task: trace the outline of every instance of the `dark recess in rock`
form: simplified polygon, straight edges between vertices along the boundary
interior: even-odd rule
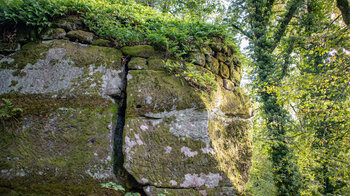
[[[123,147],[123,133],[125,122],[125,117],[127,105],[127,91],[126,93],[127,86],[128,64],[131,59],[129,56],[124,56],[122,63],[122,74],[123,72],[122,81],[122,89],[120,99],[119,101],[116,101],[116,103],[119,103],[117,116],[116,123],[113,134],[114,139],[113,153],[114,151],[114,173],[118,180],[126,177],[126,187],[133,192],[137,192],[141,194],[141,196],[146,196],[142,185],[137,182],[135,178],[126,171],[123,166],[124,162]],[[117,97],[111,97],[115,99]]]

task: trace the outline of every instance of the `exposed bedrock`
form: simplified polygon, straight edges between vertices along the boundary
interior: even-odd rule
[[[112,190],[102,189],[100,183],[107,182],[114,182],[122,185],[130,190],[136,190],[151,196],[164,195],[238,195],[244,192],[251,164],[251,140],[249,119],[252,115],[251,105],[247,96],[239,87],[241,76],[239,61],[230,49],[218,41],[208,46],[207,52],[195,51],[187,58],[198,67],[216,75],[216,88],[210,93],[201,91],[192,87],[184,80],[164,70],[164,52],[158,51],[148,45],[131,46],[119,49],[113,48],[112,42],[97,37],[91,32],[83,32],[79,25],[72,20],[54,29],[49,29],[39,36],[46,41],[29,39],[19,43],[19,48],[15,50],[6,50],[0,58],[0,97],[10,100],[14,106],[23,109],[22,115],[3,121],[0,132],[0,193],[34,193],[48,195],[66,195],[111,194],[119,194]]]

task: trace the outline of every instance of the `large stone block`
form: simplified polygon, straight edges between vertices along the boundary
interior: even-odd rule
[[[56,40],[37,43],[28,43],[19,51],[12,55],[0,59],[0,98],[5,98],[11,101],[14,106],[23,110],[22,114],[5,121],[0,126],[0,186],[6,188],[0,191],[13,190],[12,194],[35,193],[42,195],[87,195],[91,193],[104,194],[100,187],[101,182],[114,181],[113,165],[113,126],[117,113],[117,106],[108,95],[120,93],[122,84],[121,69],[121,52],[117,49],[76,44],[66,40]]]
[[[250,117],[249,109],[250,105],[249,100],[240,91],[234,92],[225,90],[220,87],[210,95],[197,92],[183,83],[180,79],[160,71],[130,71],[128,76],[127,99],[127,112],[124,133],[123,151],[125,158],[124,167],[144,189],[147,195],[155,195],[170,192],[177,195],[231,195],[238,194],[244,191],[250,166],[251,150],[251,137],[249,133],[249,123],[246,119]]]

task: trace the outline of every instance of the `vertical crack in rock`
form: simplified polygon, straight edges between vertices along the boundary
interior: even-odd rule
[[[118,179],[122,182],[124,182],[131,191],[140,193],[142,196],[146,195],[143,189],[143,186],[137,182],[135,178],[130,174],[129,174],[123,166],[124,162],[123,147],[123,132],[125,123],[125,119],[127,103],[127,82],[128,68],[128,64],[131,58],[127,56],[122,56],[122,79],[120,97],[112,97],[115,99],[120,99],[117,102],[118,106],[118,110],[117,115],[116,124],[113,135],[114,139],[114,144],[113,148],[114,156],[114,173],[117,179]]]
[[[127,57],[122,57],[122,80],[120,96],[120,100],[118,103],[118,110],[115,129],[114,132],[114,153],[115,157],[114,162],[114,167],[115,173],[118,179],[122,174],[123,166],[124,161],[122,149],[123,137],[123,131],[125,123],[126,100],[127,98],[126,90],[127,86],[127,79],[128,69],[127,65],[130,59]]]

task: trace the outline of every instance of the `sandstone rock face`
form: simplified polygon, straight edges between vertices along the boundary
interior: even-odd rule
[[[117,94],[121,92],[121,52],[117,49],[83,45],[64,40],[46,41],[35,43],[29,43],[23,46],[23,49],[14,54],[5,57],[0,60],[0,98],[9,99],[15,106],[24,109],[21,117],[1,125],[0,150],[0,183],[2,187],[10,187],[15,190],[39,191],[43,189],[42,183],[46,184],[46,190],[57,191],[52,193],[65,195],[64,188],[73,186],[77,191],[92,192],[96,186],[100,188],[99,181],[114,181],[113,164],[113,119],[116,115],[117,107],[107,95],[111,92]]]
[[[0,97],[10,100],[15,106],[23,109],[22,115],[4,123],[0,133],[0,186],[29,193],[68,195],[87,194],[104,194],[99,183],[112,181],[121,184],[132,190],[136,188],[144,194],[154,196],[161,194],[170,195],[234,195],[243,193],[250,169],[251,147],[250,125],[249,119],[252,115],[251,105],[247,96],[238,88],[240,78],[239,65],[225,61],[234,55],[231,49],[224,46],[220,39],[203,53],[199,51],[193,60],[201,69],[216,75],[216,88],[209,93],[197,90],[190,86],[182,79],[165,71],[166,62],[160,56],[166,56],[149,45],[129,46],[119,49],[108,47],[112,42],[105,40],[93,40],[95,36],[90,32],[83,33],[92,39],[75,38],[76,43],[69,41],[62,32],[68,31],[80,32],[82,24],[68,17],[56,26],[66,29],[58,29],[57,34],[52,30],[46,31],[45,41],[31,42],[22,45],[20,50],[9,55],[0,57]],[[132,184],[127,179],[135,179]],[[93,43],[89,45],[81,43]]]
[[[175,191],[174,195],[234,195],[241,192],[244,188],[248,175],[251,154],[250,147],[249,123],[246,119],[250,117],[249,102],[240,92],[227,91],[220,87],[213,95],[204,95],[195,91],[190,87],[181,85],[180,80],[161,71],[144,70],[140,71],[129,71],[128,75],[127,100],[127,111],[124,132],[124,143],[123,150],[125,158],[124,167],[140,184],[144,185],[145,192],[149,195],[156,195],[164,192]]]

